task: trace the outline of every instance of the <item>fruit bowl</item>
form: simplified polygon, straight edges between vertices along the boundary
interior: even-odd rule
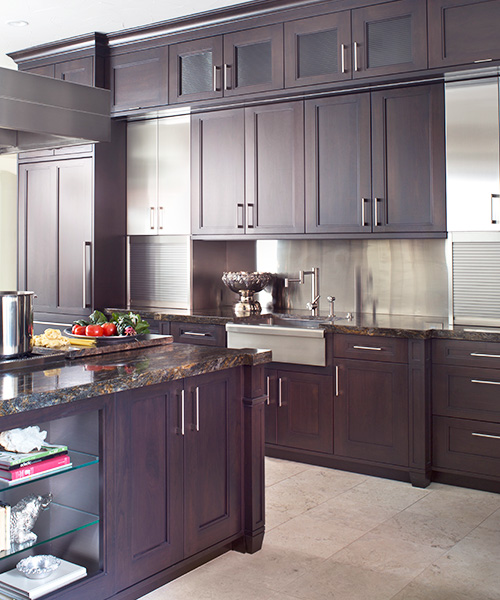
[[[272,280],[273,274],[265,272],[250,272],[240,271],[238,272],[224,272],[222,276],[223,283],[233,292],[240,294],[240,298],[234,308],[235,312],[238,316],[243,316],[260,313],[261,309],[260,303],[254,299],[254,294],[264,289]]]

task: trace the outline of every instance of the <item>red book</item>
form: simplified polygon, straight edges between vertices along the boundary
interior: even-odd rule
[[[20,467],[12,470],[4,470],[0,469],[0,478],[5,480],[14,481],[28,477],[65,466],[69,465],[70,461],[70,456],[66,453],[51,457],[24,467]]]

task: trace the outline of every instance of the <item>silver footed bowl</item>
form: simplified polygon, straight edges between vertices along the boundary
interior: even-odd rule
[[[60,566],[60,559],[51,555],[36,555],[27,557],[18,562],[16,566],[17,570],[30,579],[41,579],[47,577]]]
[[[236,293],[244,291],[249,291],[255,293],[264,289],[271,281],[273,277],[271,273],[263,272],[250,272],[240,271],[238,272],[223,272],[222,279],[223,283],[231,290]]]

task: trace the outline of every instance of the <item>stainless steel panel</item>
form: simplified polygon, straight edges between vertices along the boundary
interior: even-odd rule
[[[327,296],[335,296],[335,313],[341,314],[346,312],[397,315],[433,316],[447,319],[449,315],[448,267],[446,257],[446,240],[434,239],[406,240],[264,240],[256,242],[256,263],[255,270],[276,273],[281,278],[296,276],[299,270],[308,269],[313,265],[319,267],[319,314],[327,316],[329,308]],[[292,284],[286,289],[275,285],[274,300],[280,295],[283,308],[296,310],[308,314],[306,305],[310,300],[310,284],[306,281],[306,285]],[[273,294],[269,289],[257,295],[263,308],[273,309]]]
[[[4,68],[0,69],[0,153],[13,153],[25,150],[52,148],[89,142],[109,141],[111,128],[110,111],[110,91]]]
[[[500,140],[499,113],[499,90],[497,77],[490,78],[445,83],[446,118],[447,190],[447,219],[449,231],[500,231]]]
[[[5,358],[11,358],[25,355],[31,351],[31,338],[33,331],[33,292],[0,292],[0,357]]]

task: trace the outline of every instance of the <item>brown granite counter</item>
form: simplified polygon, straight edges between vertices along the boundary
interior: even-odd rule
[[[203,374],[244,365],[255,365],[269,363],[272,355],[269,351],[247,350],[237,350],[175,343],[151,348],[145,348],[70,360],[57,356],[53,364],[36,367],[6,371],[0,374],[0,416],[3,416],[80,400]]]

